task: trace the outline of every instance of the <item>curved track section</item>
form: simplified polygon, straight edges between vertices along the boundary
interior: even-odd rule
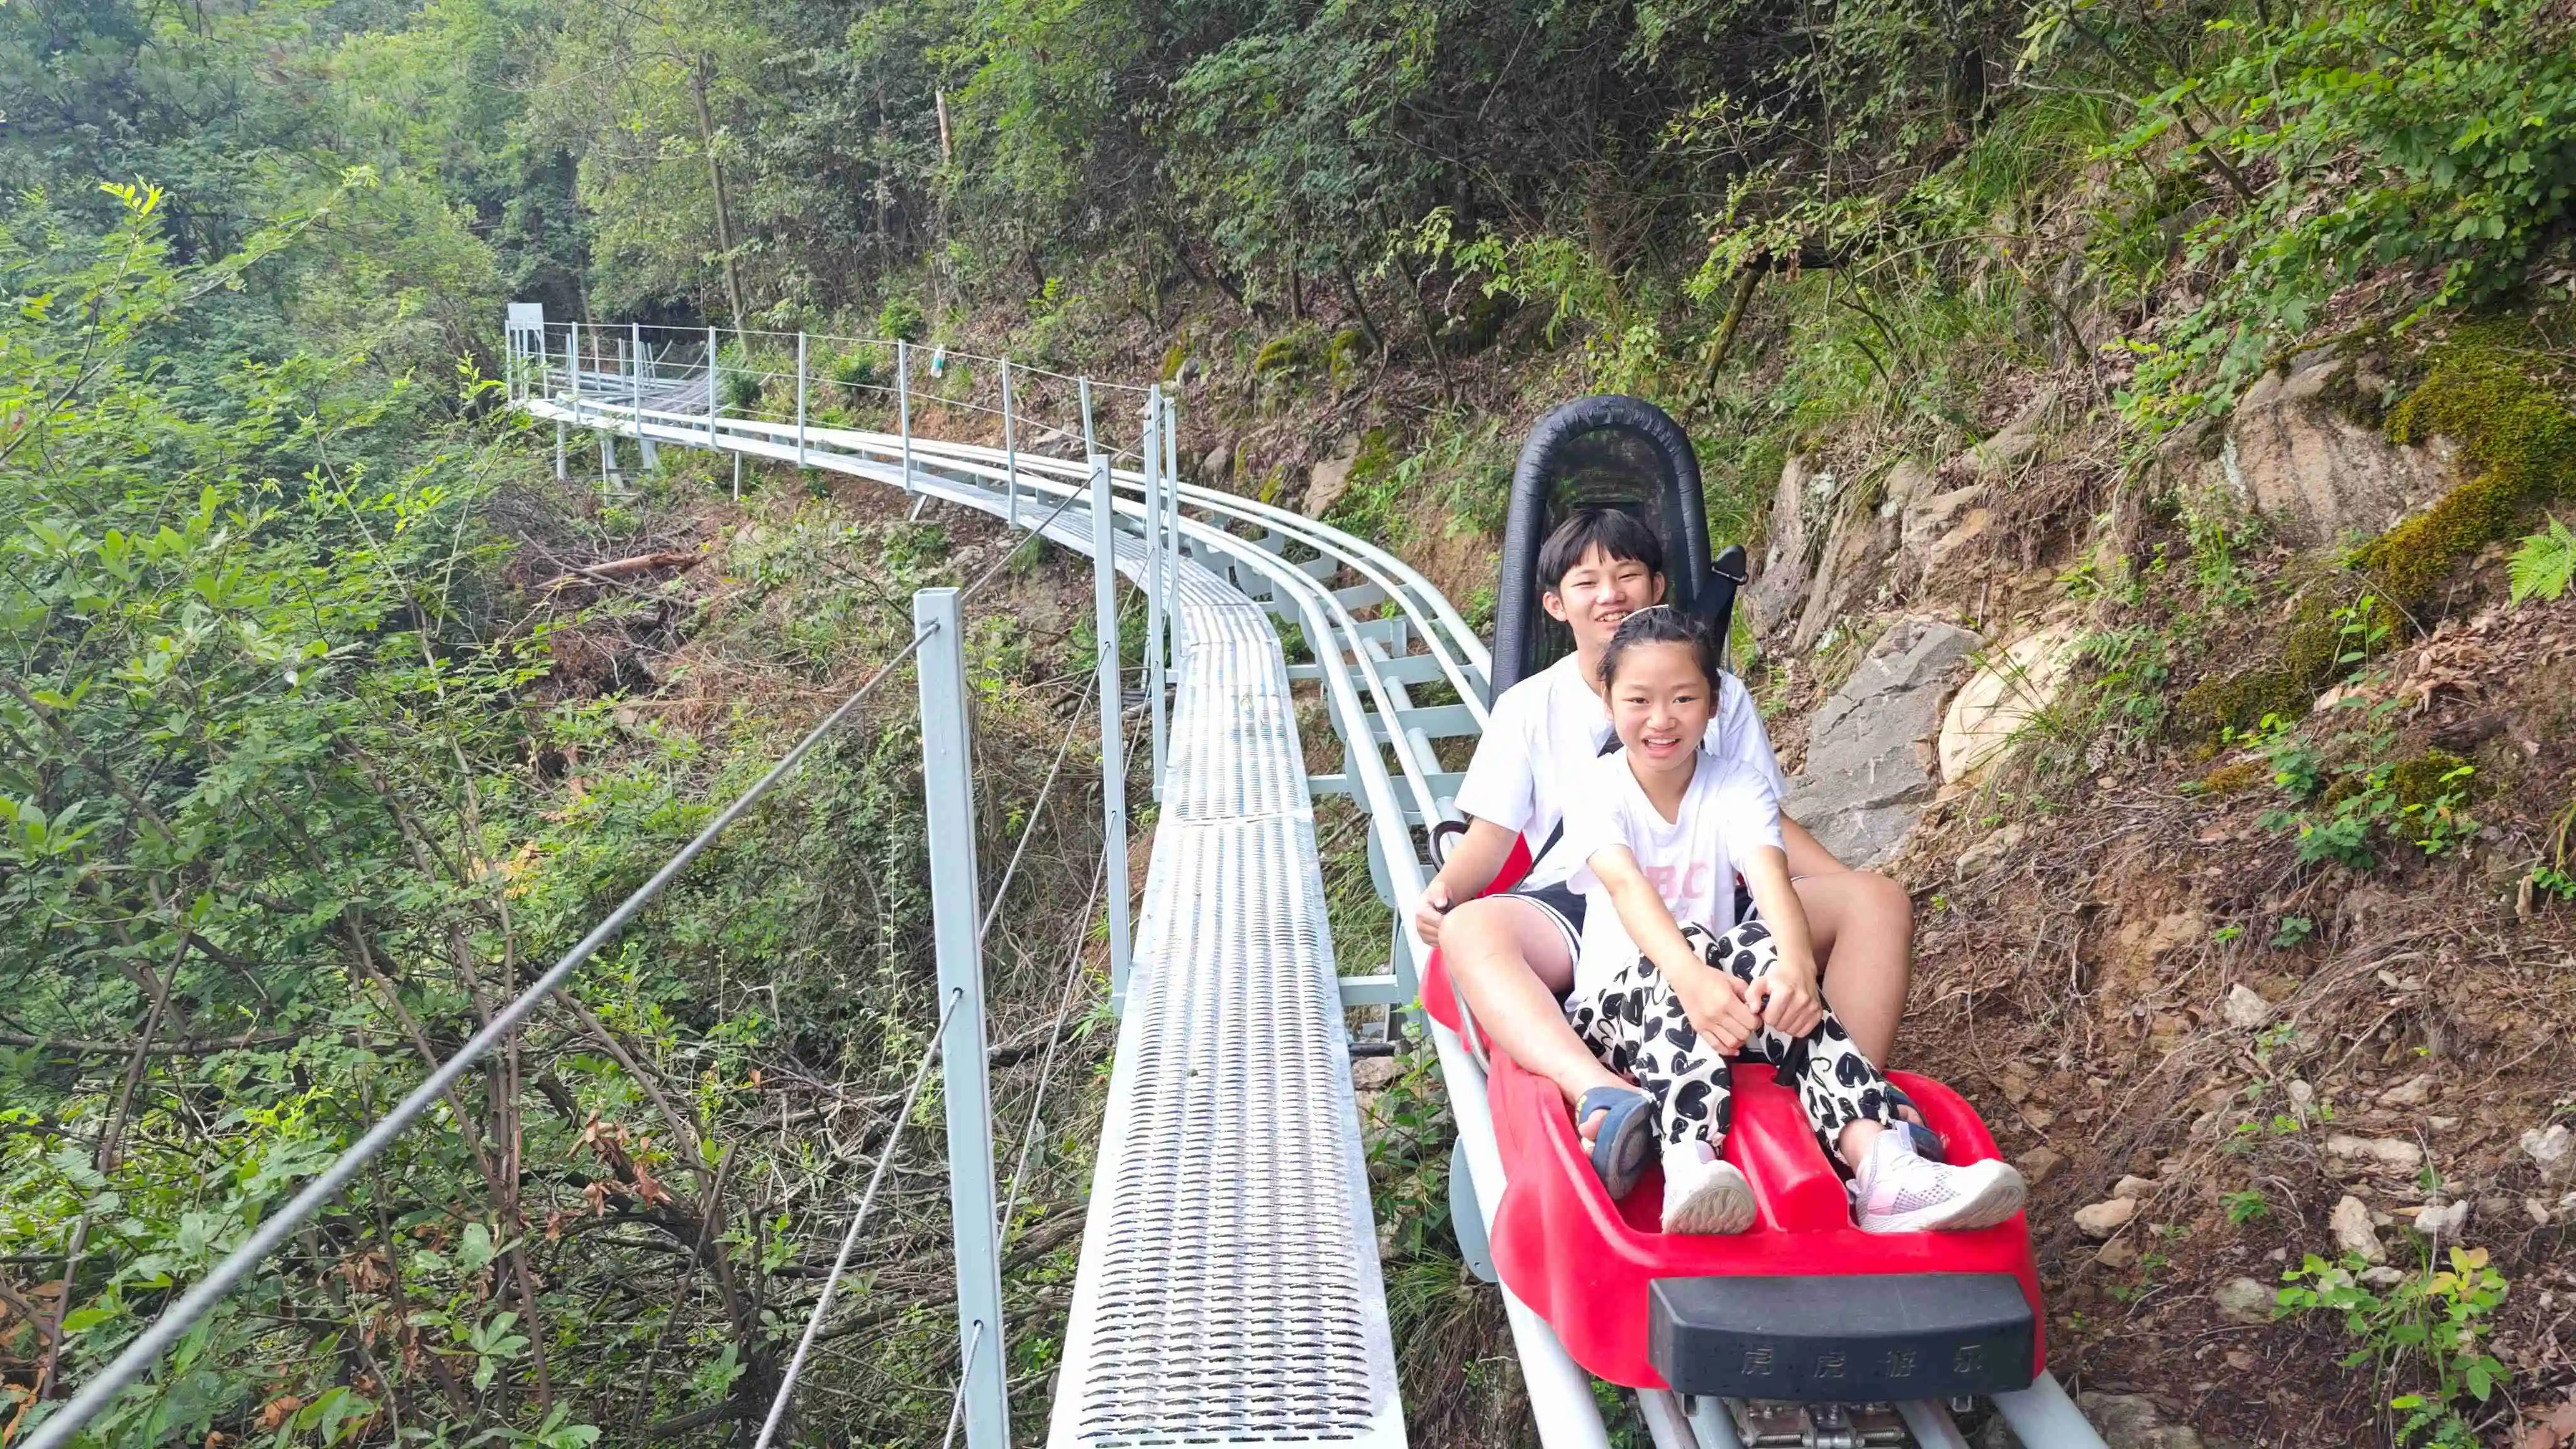
[[[1215,490],[1182,485],[1171,493],[1181,564],[1167,600],[1175,629],[1174,716],[1136,955],[1050,1441],[1060,1446],[1345,1440],[1399,1445],[1403,1438],[1340,1008],[1414,999],[1417,944],[1405,926],[1428,880],[1424,828],[1449,815],[1458,777],[1442,769],[1433,741],[1482,733],[1491,663],[1487,650],[1442,594],[1394,555],[1301,515]],[[663,444],[707,448],[848,474],[1034,526],[1090,477],[1083,461],[862,430],[708,416],[700,390],[619,403],[608,374],[522,404],[537,418]],[[1366,812],[1376,881],[1398,924],[1379,972],[1337,975],[1314,850],[1312,795],[1346,793]],[[1544,1322],[1503,1289],[1540,1437],[1548,1449],[1607,1449],[1591,1385]],[[1480,1068],[1454,1034],[1431,1025],[1477,1203],[1488,1219],[1504,1188]],[[1343,769],[1309,777],[1294,723],[1291,685],[1315,682],[1342,750]],[[1146,477],[1114,470],[1120,571],[1148,579]],[[1091,519],[1078,501],[1047,532],[1066,547],[1089,553]],[[1281,625],[1293,626],[1303,659],[1283,655]]]

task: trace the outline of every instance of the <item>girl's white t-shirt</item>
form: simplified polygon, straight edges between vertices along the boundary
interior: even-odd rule
[[[1567,801],[1566,830],[1562,848],[1578,867],[1568,883],[1585,895],[1585,916],[1573,987],[1578,996],[1591,993],[1612,974],[1635,961],[1640,953],[1591,865],[1597,853],[1624,845],[1679,925],[1697,924],[1717,935],[1734,927],[1736,878],[1757,847],[1782,848],[1778,792],[1762,773],[1703,750],[1674,820],[1666,821],[1647,797],[1622,752],[1600,758],[1586,766]]]
[[[1460,813],[1521,832],[1533,853],[1545,846],[1565,813],[1567,797],[1578,774],[1600,756],[1613,731],[1607,704],[1584,682],[1576,656],[1570,655],[1509,689],[1492,704],[1486,728],[1454,799]],[[1787,783],[1747,689],[1731,674],[1721,674],[1716,708],[1702,746],[1721,760],[1736,763],[1768,780],[1776,797],[1786,795]],[[1521,889],[1539,888],[1567,881],[1581,861],[1562,838],[1535,861]]]

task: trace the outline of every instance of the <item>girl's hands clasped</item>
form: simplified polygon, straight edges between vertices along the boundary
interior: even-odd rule
[[[1785,957],[1745,988],[1748,1007],[1759,1013],[1761,1023],[1790,1038],[1802,1037],[1814,1029],[1822,1019],[1823,1009],[1818,986],[1812,968],[1792,965]]]
[[[1665,973],[1692,1026],[1724,1055],[1738,1053],[1762,1024],[1758,1009],[1747,1001],[1744,987],[1725,972],[1693,962],[1695,969]]]

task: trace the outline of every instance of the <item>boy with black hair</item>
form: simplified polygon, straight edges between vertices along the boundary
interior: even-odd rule
[[[1576,651],[1498,697],[1455,802],[1470,826],[1424,893],[1414,926],[1426,945],[1441,950],[1446,969],[1495,1043],[1524,1067],[1554,1081],[1573,1104],[1595,1088],[1624,1085],[1569,1029],[1558,1000],[1571,986],[1583,922],[1582,899],[1565,885],[1577,867],[1561,843],[1566,793],[1615,737],[1598,681],[1601,656],[1623,619],[1664,599],[1666,580],[1662,543],[1645,523],[1617,510],[1584,510],[1567,519],[1543,544],[1538,561],[1542,608],[1570,628]],[[1858,1046],[1875,1062],[1886,1063],[1904,1005],[1910,964],[1911,900],[1885,875],[1847,868],[1785,814],[1780,821],[1792,881],[1811,924],[1828,1000]],[[1713,755],[1755,771],[1785,796],[1786,783],[1749,693],[1727,673],[1704,744]],[[1478,898],[1523,835],[1529,842],[1534,865],[1514,890]],[[1597,1111],[1577,1122],[1588,1145],[1603,1123]]]

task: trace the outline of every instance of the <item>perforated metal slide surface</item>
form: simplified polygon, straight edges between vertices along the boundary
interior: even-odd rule
[[[1345,1442],[1398,1447],[1405,1440],[1312,817],[1284,658],[1268,613],[1215,572],[1184,559],[1174,584],[1174,709],[1165,792],[1156,828],[1048,1442],[1057,1447]],[[1089,519],[1070,511],[1049,536],[1087,551]],[[1121,534],[1119,568],[1140,577],[1141,544]]]
[[[1265,612],[1210,573],[1185,564],[1178,615],[1178,685],[1165,799],[1156,830],[1126,1014],[1121,1029],[1050,1441],[1059,1446],[1348,1441],[1400,1445],[1403,1432],[1313,826],[1283,659]]]

